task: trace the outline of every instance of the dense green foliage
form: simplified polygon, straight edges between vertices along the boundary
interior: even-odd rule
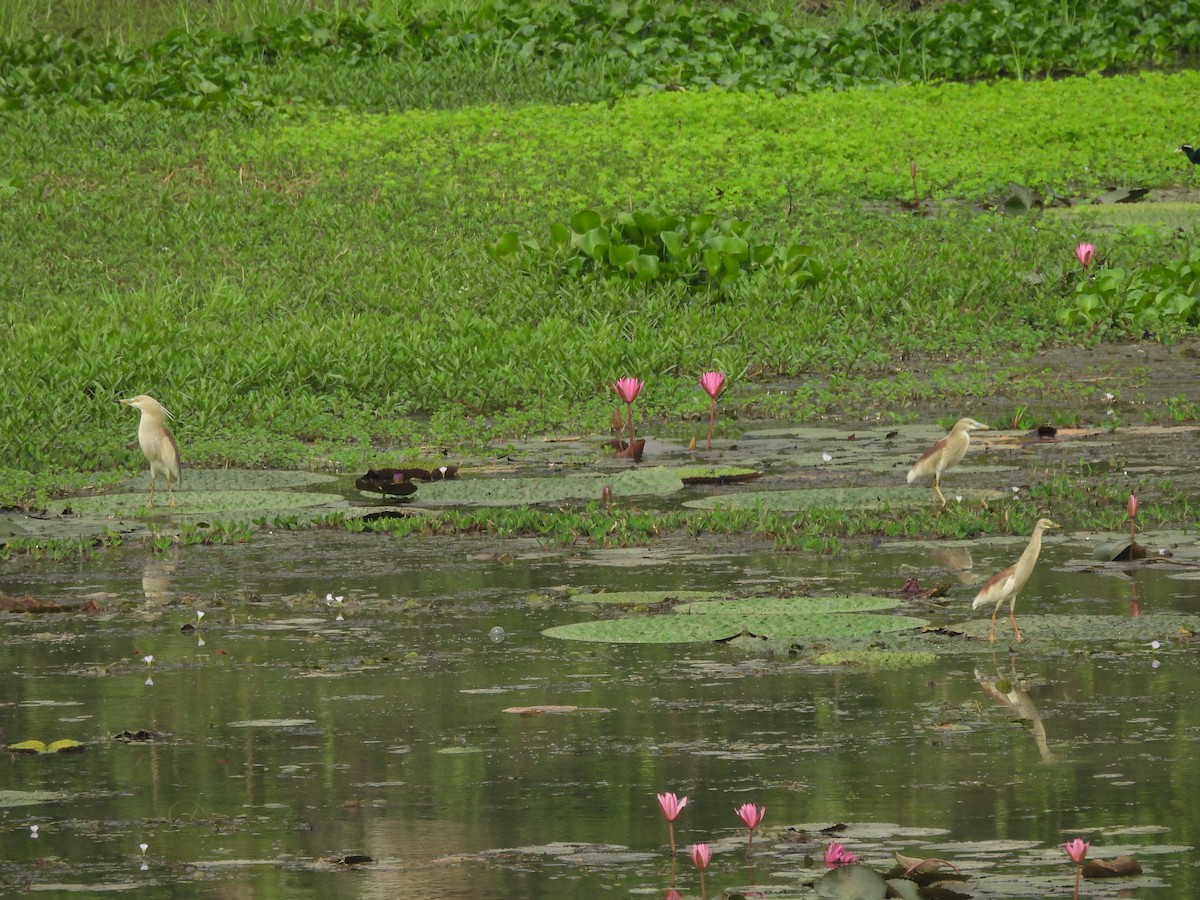
[[[1101,332],[1092,317],[1064,314],[1079,283],[1074,244],[1094,239],[1107,266],[1131,272],[1170,272],[1191,257],[1190,231],[1090,232],[1089,220],[983,213],[1012,181],[1063,195],[1097,192],[1112,184],[1184,185],[1192,171],[1172,150],[1187,135],[1200,80],[1195,72],[1021,82],[878,85],[882,37],[959,28],[961,45],[996,40],[1000,3],[984,3],[831,28],[847,42],[854,28],[865,87],[778,96],[768,92],[662,91],[584,105],[473,106],[382,115],[323,108],[320,101],[356,107],[438,106],[513,95],[502,83],[538,70],[522,98],[582,100],[647,87],[654,54],[764,26],[770,15],[668,5],[618,37],[602,31],[638,7],[557,4],[530,28],[517,65],[506,57],[521,8],[511,4],[393,17],[308,15],[229,34],[180,30],[148,48],[59,36],[7,41],[0,70],[13,109],[0,122],[8,159],[0,175],[1,337],[9,399],[0,409],[0,466],[39,471],[138,464],[134,417],[112,400],[150,391],[174,411],[185,463],[336,467],[398,461],[395,448],[491,441],[563,427],[602,430],[611,416],[613,379],[632,374],[646,379],[638,421],[707,415],[697,373],[717,367],[731,377],[719,425],[730,428],[736,414],[809,417],[852,408],[862,415],[909,419],[923,401],[980,395],[1013,378],[1010,355],[1077,335],[1172,335],[1194,326],[1186,316],[1110,316]],[[1012,28],[1052,15],[1081,23],[1075,47],[1094,47],[1102,31],[1144,61],[1189,45],[1194,24],[1177,21],[1192,6],[1119,3],[1083,15],[1070,4],[1014,12]],[[563,60],[604,50],[606,74],[584,91]],[[281,114],[228,115],[229,104],[279,104],[294,91],[310,99]],[[671,24],[698,34],[633,49],[634,35]],[[53,475],[5,477],[6,496],[37,494]],[[721,45],[744,56],[781,50],[762,35]],[[421,52],[397,55],[385,36],[401,34]],[[158,83],[160,64],[180,66],[179,84]],[[645,231],[633,211],[669,211]],[[707,66],[732,73],[730,57],[710,51]],[[456,24],[490,22],[468,42]],[[215,82],[206,72],[213,59],[230,71]],[[906,215],[897,198],[916,203],[926,216]],[[1135,58],[1095,55],[1104,66]],[[459,93],[430,91],[439,78]]]
[[[1086,325],[1091,331],[1100,328],[1122,334],[1140,330],[1153,334],[1194,327],[1200,323],[1200,252],[1193,250],[1190,257],[1150,266],[1145,271],[1105,268],[1080,279],[1072,303],[1061,308],[1058,313],[1060,321],[1070,325]]]
[[[827,32],[797,28],[772,13],[647,0],[492,0],[469,8],[453,7],[388,16],[363,9],[340,15],[315,11],[279,24],[262,24],[229,34],[176,30],[143,48],[47,33],[28,39],[0,38],[0,108],[139,101],[188,110],[230,107],[246,112],[308,100],[366,108],[456,105],[485,98],[596,101],[641,91],[719,88],[783,93],[877,82],[911,82],[1080,73],[1164,63],[1177,54],[1200,50],[1200,20],[1195,3],[1178,0],[1112,0],[1106,3],[1022,3],[1011,0],[981,0],[868,23],[853,21]]]

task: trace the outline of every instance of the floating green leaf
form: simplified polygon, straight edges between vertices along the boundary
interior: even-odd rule
[[[542,634],[561,639],[626,643],[680,643],[725,640],[744,633],[787,639],[812,639],[845,636],[863,637],[875,634],[915,629],[928,624],[925,620],[907,617],[867,613],[853,615],[832,613],[739,615],[735,613],[712,613],[701,615],[677,614],[646,616],[576,623],[546,629]]]
[[[608,605],[653,606],[672,600],[687,601],[714,600],[727,597],[728,592],[695,590],[680,590],[676,591],[664,590],[648,590],[644,591],[622,591],[583,593],[571,595],[571,600],[580,603],[602,603]]]
[[[672,493],[681,489],[683,484],[675,470],[663,467],[642,467],[605,474],[594,473],[530,478],[475,478],[436,482],[421,486],[419,496],[421,504],[524,505],[542,503],[556,503],[571,499],[600,499],[605,486],[610,486],[613,496],[660,495]]]
[[[931,492],[916,487],[862,487],[797,489],[748,492],[701,498],[684,502],[687,507],[710,509],[718,508],[745,509],[760,506],[765,509],[781,511],[795,511],[817,507],[840,509],[863,509],[889,507],[913,508],[931,504]],[[946,487],[945,492],[953,496],[957,494],[963,496],[963,503],[972,504],[1000,499],[1006,496],[1004,491],[975,489],[955,490]]]

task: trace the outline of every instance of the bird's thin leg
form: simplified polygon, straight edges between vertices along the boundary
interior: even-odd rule
[[[991,619],[991,626],[989,632],[989,637],[988,639],[990,643],[995,643],[995,623],[996,615],[998,612],[998,604]]]
[[[1023,642],[1023,637],[1015,621],[1015,596],[1010,606],[1010,619],[1018,642]]]
[[[940,489],[940,476],[935,473],[933,485],[933,490],[941,500],[942,506],[943,508],[947,506],[947,502]]]
[[[152,473],[150,495],[147,503],[147,507],[153,507],[154,503],[155,483],[155,479]]]

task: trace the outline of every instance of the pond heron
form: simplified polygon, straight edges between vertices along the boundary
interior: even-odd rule
[[[923,453],[910,469],[906,480],[910,484],[933,476],[933,490],[945,508],[947,502],[940,489],[940,479],[943,473],[956,465],[963,459],[969,444],[969,431],[974,430],[989,430],[989,426],[968,417],[959,420],[945,437]]]
[[[1047,518],[1042,518],[1036,522],[1028,545],[1016,563],[1000,572],[989,580],[981,589],[972,603],[972,610],[991,604],[995,606],[992,617],[988,640],[995,642],[995,620],[999,609],[1005,600],[1009,600],[1010,618],[1018,642],[1024,640],[1016,624],[1014,610],[1016,597],[1030,577],[1040,553],[1043,531],[1061,527]]]
[[[118,401],[141,411],[138,432],[139,445],[150,464],[151,480],[150,496],[146,506],[153,506],[156,481],[156,476],[161,473],[166,480],[171,506],[176,505],[173,490],[180,480],[181,470],[180,458],[175,440],[165,425],[165,420],[172,415],[154,398],[148,395],[140,395]]]

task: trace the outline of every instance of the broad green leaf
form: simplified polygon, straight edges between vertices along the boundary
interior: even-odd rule
[[[633,266],[635,274],[638,280],[643,281],[650,281],[659,277],[660,271],[660,266],[658,258],[654,256],[642,254],[635,257],[633,261]]]
[[[638,248],[631,244],[615,244],[608,247],[608,259],[610,264],[617,268],[624,269],[633,267],[633,264],[638,255]]]
[[[601,226],[602,220],[599,214],[592,210],[583,210],[572,216],[570,220],[570,226],[572,231],[579,235],[583,235]]]
[[[596,260],[600,260],[611,243],[610,233],[606,228],[598,226],[584,234],[580,241],[580,248],[586,254]]]
[[[516,231],[510,231],[502,234],[487,247],[487,252],[492,259],[499,261],[507,258],[517,252],[520,246],[520,240]]]

